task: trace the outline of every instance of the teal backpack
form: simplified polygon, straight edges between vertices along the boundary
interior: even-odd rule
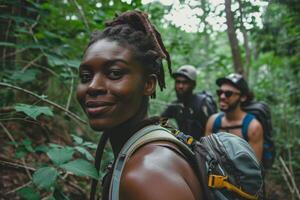
[[[241,199],[257,200],[262,199],[263,191],[263,180],[261,167],[255,156],[254,152],[247,142],[241,138],[232,134],[223,132],[210,135],[202,138],[198,141],[187,135],[174,129],[166,128],[160,125],[148,125],[137,132],[129,139],[122,149],[115,163],[109,193],[109,199],[114,200],[119,200],[119,189],[122,172],[126,162],[135,151],[140,147],[148,143],[158,141],[168,141],[173,143],[180,148],[180,149],[188,159],[189,162],[194,169],[203,188],[203,199],[208,200],[243,200]]]

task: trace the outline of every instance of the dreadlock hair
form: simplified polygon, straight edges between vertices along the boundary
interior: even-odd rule
[[[155,74],[157,77],[159,86],[162,91],[165,87],[165,79],[164,70],[162,62],[163,59],[166,59],[168,66],[169,73],[172,74],[171,63],[170,56],[163,43],[160,34],[149,20],[147,14],[140,11],[133,10],[135,11],[128,11],[116,16],[112,21],[105,23],[106,28],[101,32],[97,31],[92,34],[90,41],[87,48],[95,42],[102,39],[106,38],[114,41],[118,41],[122,45],[130,45],[134,50],[134,55],[136,58],[145,68],[146,73],[151,74]],[[155,93],[150,96],[155,99]]]

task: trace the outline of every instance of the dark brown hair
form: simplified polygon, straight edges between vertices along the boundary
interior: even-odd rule
[[[116,16],[113,20],[105,24],[106,28],[102,32],[97,31],[92,34],[88,47],[95,42],[102,39],[106,38],[114,41],[118,41],[120,44],[129,45],[134,49],[134,54],[136,58],[142,65],[145,69],[146,73],[151,74],[156,74],[161,91],[165,88],[165,79],[164,70],[162,62],[163,58],[167,60],[168,68],[171,75],[172,73],[170,56],[163,43],[160,34],[149,20],[147,14],[140,11],[133,10],[135,11],[128,11]],[[155,98],[155,93],[151,96]]]

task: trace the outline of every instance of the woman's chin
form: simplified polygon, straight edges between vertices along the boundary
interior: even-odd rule
[[[106,123],[97,122],[97,121],[92,120],[88,122],[90,123],[89,124],[92,129],[96,131],[102,131],[108,128],[109,128]]]
[[[116,120],[113,121],[111,120],[106,119],[108,120],[100,119],[90,119],[89,122],[90,127],[94,130],[97,131],[102,131],[116,127],[119,123],[118,124]]]

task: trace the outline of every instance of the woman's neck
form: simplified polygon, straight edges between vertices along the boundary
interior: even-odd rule
[[[142,107],[138,113],[134,116],[125,122],[119,125],[118,126],[104,131],[104,134],[108,134],[109,139],[111,144],[114,155],[116,157],[121,150],[121,149],[128,139],[134,134],[136,130],[144,119],[146,119],[147,115],[147,106],[140,106]]]

